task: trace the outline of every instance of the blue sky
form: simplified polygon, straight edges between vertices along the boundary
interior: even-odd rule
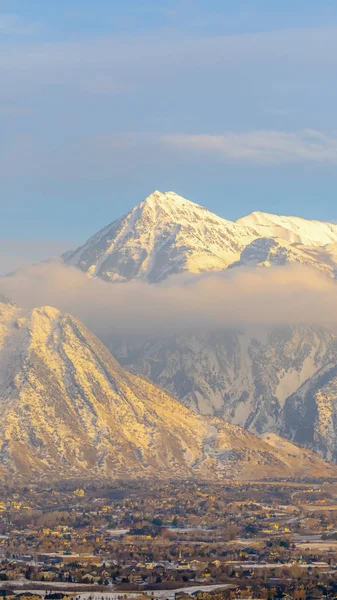
[[[60,247],[76,244],[139,202],[155,189],[176,191],[233,220],[254,210],[260,210],[337,221],[337,70],[337,6],[335,1],[285,0],[274,2],[263,0],[178,0],[174,1],[134,0],[60,0],[48,3],[43,0],[0,0],[0,124],[1,238],[8,242],[8,251],[0,249],[0,270],[4,254],[12,253],[16,241],[26,242],[25,259],[43,253],[58,252]]]

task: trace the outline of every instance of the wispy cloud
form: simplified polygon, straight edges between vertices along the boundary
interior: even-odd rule
[[[213,135],[178,133],[174,134],[133,132],[104,134],[82,141],[81,146],[83,153],[86,147],[94,150],[96,156],[103,156],[114,158],[117,152],[120,159],[125,152],[128,156],[131,150],[134,156],[141,155],[145,150],[151,156],[159,155],[168,160],[173,149],[176,159],[179,155],[184,158],[198,162],[206,157],[213,161],[232,162],[243,162],[267,166],[290,164],[295,163],[325,165],[333,165],[337,163],[337,133],[333,132],[330,134],[308,129],[295,132],[291,132],[260,130],[249,132],[227,132]]]
[[[184,161],[196,165],[203,165],[207,161],[212,164],[229,165],[234,164],[268,168],[289,165],[309,165],[317,167],[334,167],[337,163],[337,133],[326,134],[316,131],[287,132],[262,130],[251,132],[228,132],[216,135],[178,133],[174,134],[167,134],[160,131],[151,133],[143,132],[107,132],[90,135],[69,135],[67,147],[28,136],[5,136],[0,142],[0,175],[4,181],[12,177],[32,180],[37,177],[40,182],[51,179],[68,184],[75,179],[94,182],[106,178],[128,177],[131,167],[146,174],[149,179],[149,188],[153,187],[153,169],[155,164],[159,170],[164,165],[174,169]]]
[[[223,160],[246,161],[264,164],[276,164],[306,162],[323,163],[337,163],[337,134],[329,135],[310,129],[297,132],[286,132],[265,130],[239,133],[229,132],[217,135],[197,134],[183,134],[167,135],[162,137],[163,143],[189,153],[194,152],[212,155]]]

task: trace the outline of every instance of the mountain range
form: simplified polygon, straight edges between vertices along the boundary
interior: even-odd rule
[[[311,452],[284,441],[272,434],[262,439],[237,426],[226,423],[223,419],[199,416],[184,407],[156,386],[123,370],[102,343],[75,318],[50,307],[42,307],[26,312],[3,298],[0,304],[0,468],[3,477],[20,477],[24,480],[35,478],[71,478],[99,476],[114,478],[133,478],[138,477],[177,478],[196,477],[203,480],[246,479],[265,477],[328,477],[337,475],[337,466],[327,463]]]
[[[274,432],[314,450],[330,460],[337,460],[337,418],[336,395],[337,340],[335,332],[316,326],[298,326],[256,329],[246,328],[205,331],[201,324],[193,333],[156,337],[104,337],[104,341],[124,367],[134,373],[144,376],[167,391],[187,407],[200,414],[219,416],[259,434]],[[156,191],[125,216],[104,228],[80,248],[63,256],[64,261],[82,270],[91,278],[97,277],[110,282],[119,282],[140,280],[155,284],[165,281],[169,286],[170,276],[185,273],[202,273],[217,272],[232,268],[256,269],[295,264],[315,268],[332,280],[337,277],[337,225],[333,224],[255,212],[234,222],[221,218],[202,207],[171,192],[163,193]]]
[[[163,193],[156,191],[126,215],[106,227],[92,237],[81,247],[74,251],[67,252],[63,257],[66,262],[81,269],[91,277],[99,277],[107,281],[116,282],[139,279],[154,283],[162,281],[172,275],[185,272],[196,273],[211,272],[242,265],[258,266],[283,265],[290,263],[299,263],[316,268],[334,278],[337,272],[337,225],[307,220],[296,217],[280,217],[259,212],[255,212],[234,222],[219,217],[208,210],[172,192]]]
[[[202,322],[192,331],[159,335],[102,335],[100,340],[77,319],[50,306],[23,309],[1,295],[0,300],[0,472],[3,477],[37,478],[120,477],[200,478],[208,480],[337,476],[337,462],[337,337],[335,332],[313,325],[206,329]],[[62,255],[63,262],[81,270],[90,278],[99,278],[114,285],[140,280],[151,286],[170,286],[170,277],[188,274],[205,274],[232,269],[262,269],[296,263],[317,269],[331,280],[337,277],[337,225],[256,212],[235,222],[220,218],[206,209],[171,192],[163,193],[156,191],[126,215],[106,227],[78,249]]]

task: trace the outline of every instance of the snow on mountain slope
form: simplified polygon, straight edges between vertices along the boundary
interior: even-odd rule
[[[307,447],[312,448],[327,459],[337,461],[337,361],[333,361],[323,367],[286,400],[279,429],[280,434]]]
[[[107,281],[122,281],[141,279],[154,283],[181,272],[199,273],[224,269],[230,266],[285,264],[291,262],[302,263],[320,269],[333,278],[337,272],[337,225],[293,217],[283,217],[257,212],[233,222],[219,217],[208,210],[172,192],[163,193],[156,191],[126,215],[104,228],[76,250],[63,255],[64,260],[86,272],[89,277],[99,277]],[[260,260],[256,260],[255,254],[260,255]]]
[[[154,340],[126,339],[111,339],[106,342],[124,367],[148,378],[177,398],[186,406],[201,414],[223,416],[226,420],[259,433],[279,431],[279,421],[285,400],[326,365],[337,360],[337,337],[322,328],[300,326],[295,328],[285,327],[263,331],[222,331],[168,337]]]
[[[337,243],[327,245],[322,247],[318,246],[305,246],[291,243],[281,239],[265,237],[255,239],[244,248],[242,252],[239,260],[230,265],[230,268],[243,266],[248,267],[259,267],[282,266],[288,264],[295,263],[318,269],[330,277],[337,279]]]
[[[311,221],[303,219],[299,217],[291,217],[281,216],[260,212],[254,212],[249,215],[237,220],[235,224],[255,229],[260,237],[277,238],[294,244],[301,244],[305,246],[324,246],[331,243],[337,243],[337,225],[318,221]]]
[[[337,466],[325,463],[309,451],[299,460],[295,454],[279,450],[248,432],[217,418],[206,418],[191,412],[154,385],[123,371],[107,349],[77,320],[50,307],[41,307],[28,312],[8,303],[0,303],[0,310],[0,467],[8,475],[51,478],[101,475],[112,477],[197,477],[207,479],[337,475]]]
[[[156,191],[126,215],[105,228],[94,236],[83,246],[73,252],[69,252],[64,255],[64,260],[86,272],[91,277],[100,277],[108,281],[122,281],[141,278],[153,283],[162,280],[170,275],[185,271],[197,273],[222,269],[239,259],[241,251],[257,234],[249,228],[233,223],[217,216],[206,209],[171,192],[163,193]]]
[[[221,416],[231,423],[242,426],[258,434],[273,433],[315,451],[328,460],[337,461],[337,336],[321,327],[283,327],[266,331],[222,331],[168,337],[154,340],[134,338],[110,339],[107,343],[123,366],[133,372],[141,374],[159,385],[187,407],[200,414]]]

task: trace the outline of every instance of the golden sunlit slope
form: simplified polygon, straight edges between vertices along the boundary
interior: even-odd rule
[[[276,448],[243,429],[216,418],[202,417],[191,412],[154,385],[123,370],[102,343],[76,319],[51,307],[43,307],[26,312],[9,303],[2,302],[0,308],[0,464],[9,473],[30,476],[64,477],[101,475],[111,477],[178,477],[195,476],[205,479],[275,477],[311,475],[327,476],[336,474],[336,467],[322,461],[310,452],[306,452],[297,457],[289,448]]]

